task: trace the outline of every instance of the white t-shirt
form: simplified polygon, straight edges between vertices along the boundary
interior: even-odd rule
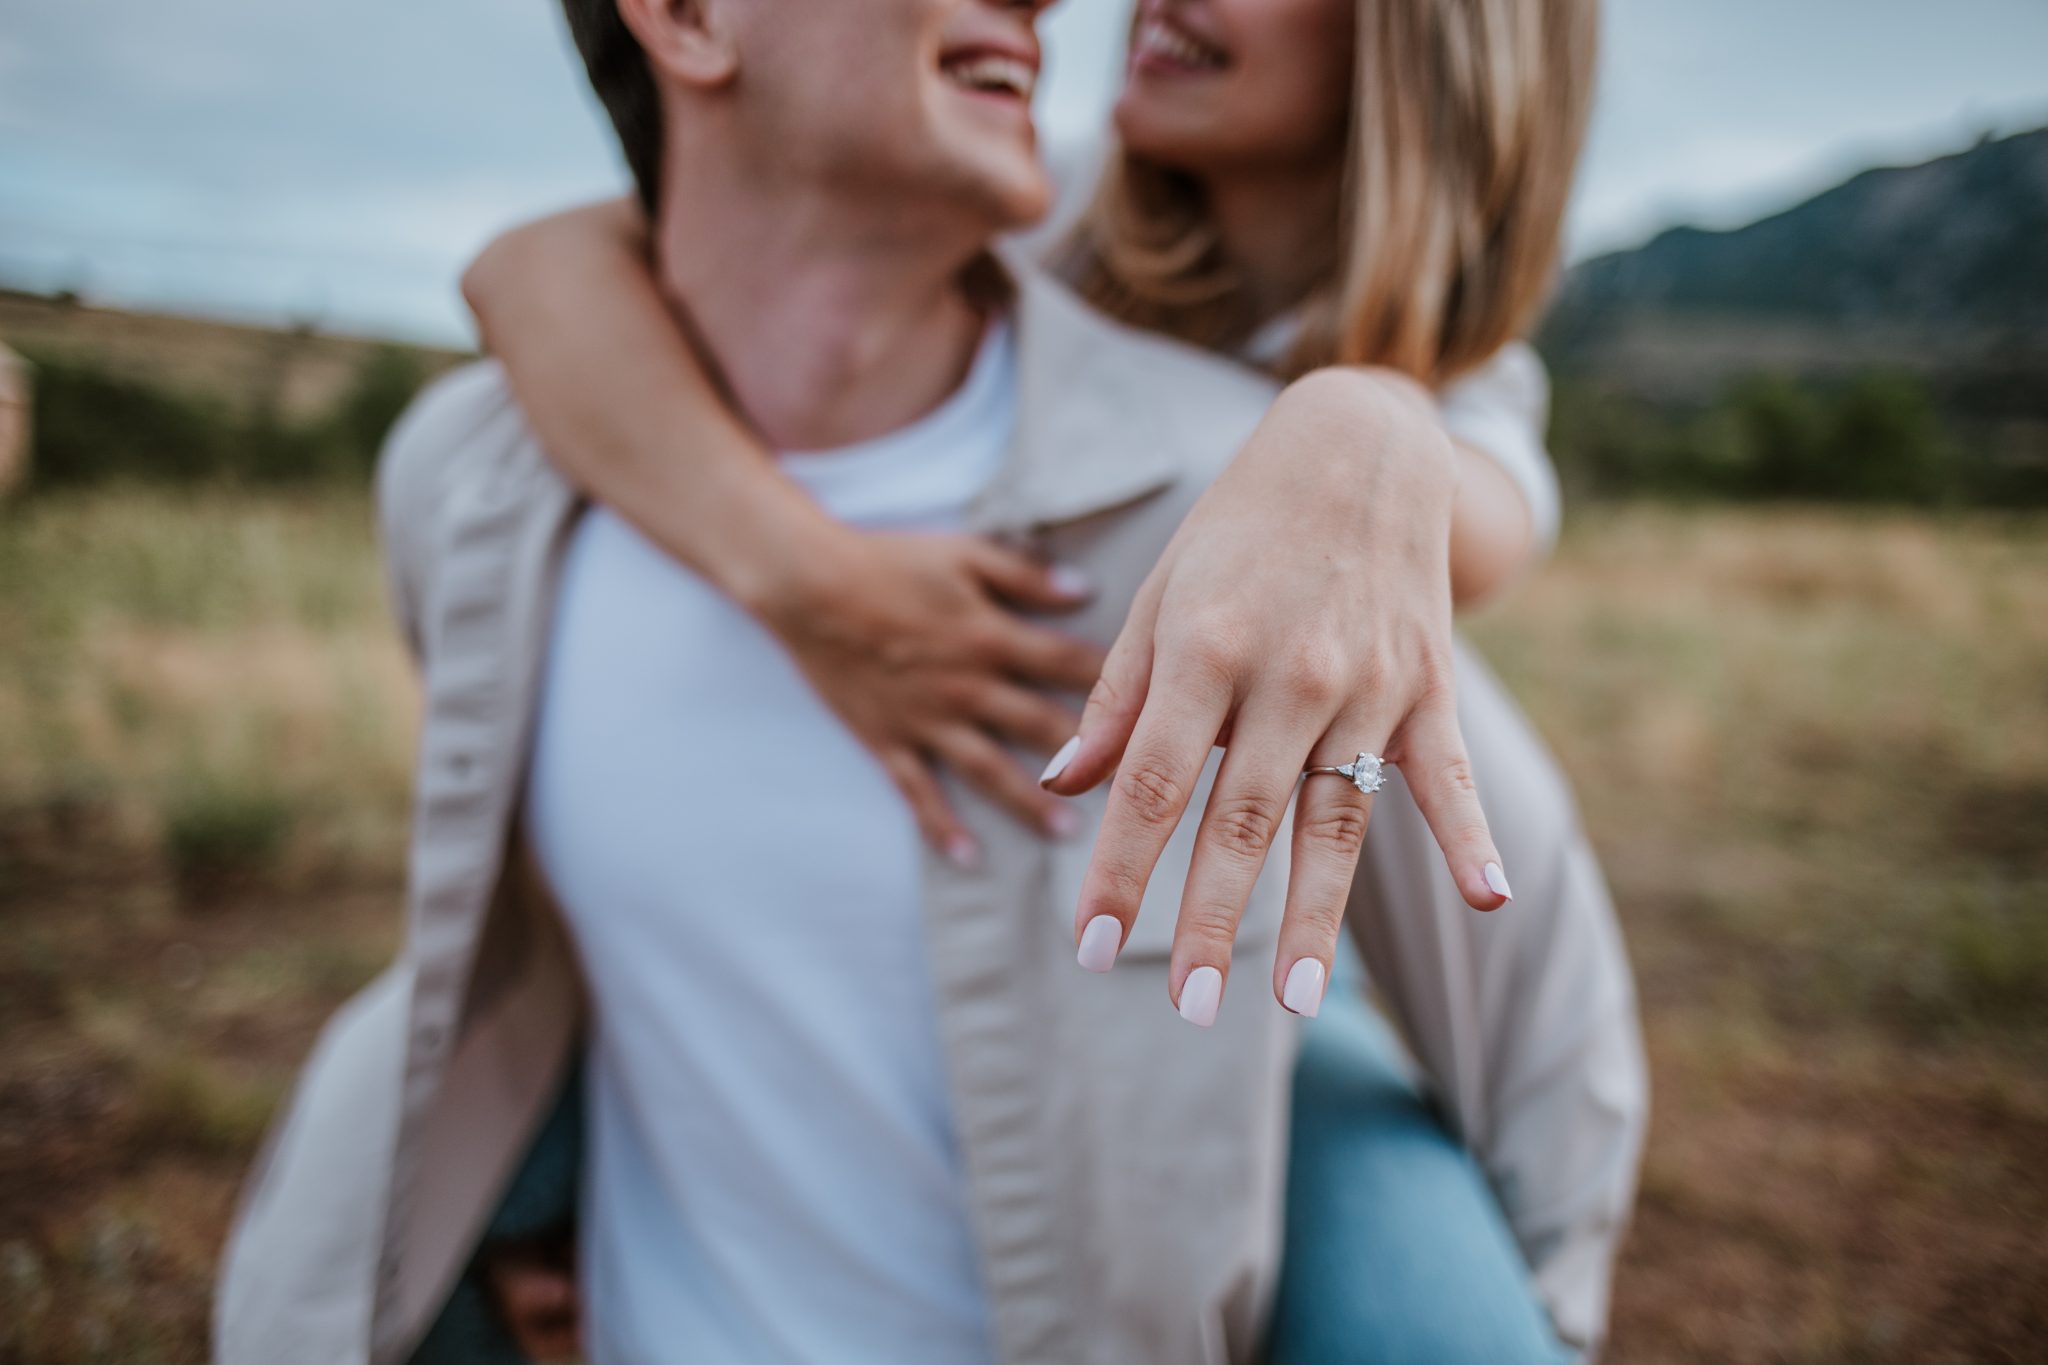
[[[590,1154],[580,1236],[590,1349],[595,1365],[672,1361],[698,1365],[966,1365],[993,1360],[992,1338],[944,1075],[922,920],[921,843],[910,813],[879,764],[827,708],[766,629],[602,508],[578,522],[561,577],[525,811],[532,846],[570,924],[596,1004],[588,1062]],[[1015,367],[1007,325],[991,329],[963,386],[936,411],[896,433],[837,451],[784,456],[783,467],[832,514],[867,529],[953,531],[1003,461],[1015,422]]]

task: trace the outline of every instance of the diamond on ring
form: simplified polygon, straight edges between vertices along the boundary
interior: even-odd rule
[[[1337,772],[1351,781],[1361,792],[1370,795],[1385,787],[1384,765],[1382,760],[1374,754],[1361,752],[1352,764],[1338,766]]]

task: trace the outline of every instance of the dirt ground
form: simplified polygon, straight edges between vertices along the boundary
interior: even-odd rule
[[[1656,1114],[1638,1214],[1617,1282],[1612,1360],[1627,1362],[2032,1362],[2048,1358],[2048,604],[2048,521],[1621,509],[1582,518],[1551,569],[1473,631],[1560,751],[1607,863],[1638,967],[1656,1086]],[[240,1173],[323,1017],[387,959],[394,940],[412,707],[405,667],[387,632],[361,501],[105,493],[29,502],[0,514],[0,1322],[0,1363],[201,1361],[209,1281]]]

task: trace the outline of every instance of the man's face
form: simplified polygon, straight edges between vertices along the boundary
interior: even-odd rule
[[[1026,225],[1042,216],[1050,201],[1050,185],[1038,157],[1030,101],[1041,61],[1034,20],[1049,0],[737,0],[739,68],[734,94],[742,103],[742,120],[771,169],[825,183],[853,194],[893,196],[913,215],[937,208],[969,214],[995,232]]]

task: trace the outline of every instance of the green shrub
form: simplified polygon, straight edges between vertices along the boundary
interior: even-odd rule
[[[33,415],[35,453],[34,476],[38,485],[65,486],[120,480],[186,482],[217,477],[232,460],[238,424],[226,405],[129,379],[67,357],[35,356]]]
[[[164,851],[181,886],[189,890],[207,890],[261,873],[273,866],[284,849],[293,824],[293,811],[286,801],[270,792],[204,777],[187,779],[177,784],[166,801],[163,816]]]
[[[1782,375],[1756,375],[1732,383],[1708,404],[1657,404],[1635,395],[1606,392],[1583,380],[1566,379],[1557,385],[1551,445],[1570,490],[1591,495],[1928,505],[1970,502],[2048,501],[2048,477],[2028,478],[2024,466],[2008,468],[1981,444],[1953,440],[1927,388],[1910,377],[1868,373],[1840,383],[1823,383]]]
[[[367,471],[390,428],[429,377],[427,367],[418,354],[397,346],[387,345],[376,348],[362,363],[348,392],[341,398],[325,421],[325,433],[330,442],[359,462],[359,468]]]
[[[305,420],[287,420],[269,403],[245,413],[217,399],[129,377],[68,355],[33,354],[35,368],[34,476],[37,486],[54,488],[120,481],[154,484],[235,483],[260,485],[366,482],[384,435],[430,373],[422,357],[397,346],[379,346],[364,359],[348,388],[327,411]]]

